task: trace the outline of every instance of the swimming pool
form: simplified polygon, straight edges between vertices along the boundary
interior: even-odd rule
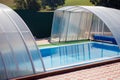
[[[117,45],[104,43],[98,42],[85,42],[87,43],[76,44],[61,46],[57,47],[41,48],[40,51],[42,55],[43,59],[43,61],[45,65],[46,70],[56,69],[60,68],[73,66],[78,65],[86,64],[98,61],[100,61],[113,58],[118,57],[120,57],[120,50],[118,46]]]

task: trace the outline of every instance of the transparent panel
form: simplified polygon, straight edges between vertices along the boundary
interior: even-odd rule
[[[28,29],[29,28],[25,27],[25,23],[24,25],[23,22],[18,15],[18,14],[15,13],[17,12],[11,11],[13,10],[4,5],[0,5],[0,7],[4,8],[1,10],[3,11],[7,14],[9,14],[7,15],[13,19],[14,22],[15,20],[15,23],[21,31],[28,31]]]
[[[91,35],[90,39],[92,39],[92,36],[96,35],[105,36],[113,36],[110,30],[109,29],[102,20],[95,15],[94,14],[92,21],[93,19],[91,27],[91,33],[90,31]]]
[[[97,16],[93,15],[92,19],[91,32],[90,31],[91,35],[91,40],[92,38],[92,37],[94,34],[98,34],[98,24],[97,26],[98,22],[97,24],[98,19]]]
[[[33,65],[33,69],[35,69],[35,71],[39,72],[43,72],[43,68],[42,70],[43,66],[42,65],[44,64],[41,64],[41,58],[40,60],[41,56],[38,55],[41,55],[38,50],[34,40],[33,39],[32,34],[31,34],[29,29],[28,29],[26,25],[20,17],[14,12],[10,12],[6,14],[11,18],[12,21],[13,19],[13,24],[14,22],[17,28],[19,32],[20,31],[21,31],[20,35],[21,33],[23,40],[24,41],[27,48],[29,55],[30,53],[29,57],[31,57],[31,61],[33,61],[30,63],[33,63],[32,67]],[[37,59],[36,58],[40,58],[39,59],[37,62],[37,65],[35,60]],[[7,12],[7,10],[3,10],[6,12]],[[29,43],[30,42],[32,43]],[[35,56],[37,57],[34,57]]]
[[[1,39],[0,39],[0,56],[2,60],[2,65],[4,63],[4,65],[3,65],[6,68],[7,73],[4,74],[4,77],[1,78],[1,79],[5,77],[5,75],[9,77],[13,76],[14,77],[16,76],[16,72],[17,72],[17,66],[15,65],[15,61],[13,56],[12,50],[6,38],[5,38],[5,34],[4,33],[0,33],[0,37]],[[3,67],[0,68],[5,69]],[[6,74],[7,74],[7,75]]]
[[[5,15],[5,12],[2,11],[0,8],[0,15],[2,15],[2,16],[0,16],[1,17],[0,22],[1,24],[0,25],[1,25],[1,27],[3,27],[4,28],[3,31],[12,32],[16,31],[16,29],[10,21],[9,19],[8,16]],[[8,24],[10,24],[9,26]],[[12,26],[11,26],[12,25]]]
[[[113,36],[111,32],[107,26],[103,23],[103,35],[112,36]]]
[[[119,38],[120,32],[119,28],[120,22],[119,20],[120,16],[120,10],[110,8],[102,7],[98,6],[100,7],[97,7],[93,6],[95,7],[82,6],[83,8],[89,10],[90,11],[101,19],[109,29],[112,33],[117,42],[120,48],[120,36]]]
[[[67,41],[77,40],[79,32],[80,32],[80,26],[79,25],[80,21],[80,17],[81,17],[79,13],[71,13],[71,14],[68,27],[67,37]]]
[[[15,32],[17,33],[7,33],[7,35],[6,35],[9,40],[11,46],[13,51],[15,62],[16,60],[16,64],[18,68],[18,73],[17,71],[18,76],[21,76],[29,74],[33,74],[33,71],[32,66],[30,61],[29,56],[23,41],[21,38],[22,37],[18,34],[20,33]]]
[[[64,11],[61,10],[55,11],[54,20],[52,30],[51,36],[52,40],[55,39],[56,36],[56,41],[60,40],[59,41],[61,42],[62,41],[71,41],[75,40],[88,39],[91,25],[92,21],[92,15],[93,14],[89,13],[89,11],[82,9],[80,11],[78,7],[75,7],[68,9]],[[80,12],[77,12],[78,11]]]
[[[67,27],[63,27],[63,26],[67,26],[68,25],[64,23],[68,22],[68,21],[65,20],[68,20],[64,18],[67,16],[66,15],[66,13],[64,12],[71,10],[75,10],[73,9],[77,7],[75,6],[67,6],[69,7],[64,7],[59,9],[54,12],[53,22],[52,27],[51,38],[51,42],[56,42],[63,41],[67,40],[65,38],[66,33],[64,36],[63,33],[65,33],[66,29],[65,31],[61,31],[63,30],[63,28],[67,29]],[[62,22],[65,21],[67,21],[66,22]],[[67,17],[69,17],[68,15]]]
[[[0,21],[0,78],[1,80],[8,79],[16,77],[28,75],[33,74],[39,72],[43,72],[43,65],[41,57],[38,49],[36,45],[32,35],[30,31],[22,19],[11,9],[4,5],[0,4],[0,15],[2,15]],[[4,74],[1,74],[1,70],[2,72]]]
[[[63,7],[61,8],[56,10],[56,11],[60,10],[61,11],[70,9],[75,7],[77,6],[65,6],[67,7]]]
[[[30,38],[32,38],[29,34],[31,33],[29,32],[24,32],[22,33],[24,36],[24,38],[27,46],[32,59],[32,64],[33,62],[34,68],[36,73],[41,72],[43,72],[44,68],[43,70],[43,65],[41,61],[41,55],[39,51],[37,50],[36,49],[36,45],[35,45],[33,40]]]
[[[1,20],[0,21],[2,26],[1,27],[4,33],[4,37],[6,37],[7,42],[6,46],[8,44],[7,50],[10,52],[6,53],[8,55],[3,54],[3,51],[2,53],[3,59],[5,63],[5,65],[7,72],[8,78],[12,78],[17,76],[21,76],[29,74],[33,74],[33,70],[31,66],[31,62],[30,61],[27,53],[28,53],[27,51],[24,43],[21,36],[20,35],[16,27],[12,22],[10,18],[8,17],[4,11],[1,11],[0,14],[2,14],[3,19]],[[10,30],[7,29],[11,28],[10,29]],[[10,51],[9,49],[10,46]],[[7,23],[9,24],[6,24]],[[4,43],[5,45],[5,42]],[[9,62],[10,61],[12,62]]]
[[[1,53],[0,54],[0,80],[4,80],[7,79],[5,68],[3,61],[3,59]]]
[[[60,32],[62,19],[63,17],[63,13],[65,12],[61,11],[56,11],[54,14],[53,24],[52,27],[51,38],[51,42],[59,42]]]
[[[80,26],[80,31],[78,39],[80,40],[83,39],[88,39],[90,29],[91,25],[91,20],[92,22],[91,18],[92,20],[92,14],[90,14],[86,12],[81,12],[80,15],[81,13]]]
[[[61,25],[60,34],[60,41],[66,41],[67,37],[66,39],[67,36],[67,32],[69,23],[70,16],[70,12],[65,11],[64,14]]]
[[[71,36],[72,32],[74,32],[74,31],[76,29],[71,28],[73,24],[76,25],[78,24],[78,18],[74,19],[75,15],[74,17],[72,16],[77,13],[80,13],[81,18],[80,19],[79,23],[80,29],[78,30],[80,30],[78,35],[77,40],[86,39],[92,39],[92,36],[95,34],[102,35],[113,36],[116,40],[120,47],[120,39],[119,35],[120,35],[119,27],[120,23],[119,18],[120,18],[119,14],[120,16],[120,11],[116,9],[108,8],[97,6],[75,6],[73,7],[68,9],[64,9],[68,7],[61,8],[55,11],[55,12],[60,11],[64,11],[64,15],[63,17],[61,26],[60,31],[60,41],[66,41],[75,40],[76,37],[75,36],[72,38],[67,36]],[[79,32],[77,31],[75,32],[75,33]],[[72,12],[73,14],[71,14]],[[73,20],[71,19],[73,18]],[[90,32],[91,31],[93,32]],[[67,34],[68,33],[70,34]]]
[[[94,14],[92,24],[91,34],[93,35],[96,34],[102,34],[99,32],[100,28],[100,24],[99,26],[100,19],[96,16]]]

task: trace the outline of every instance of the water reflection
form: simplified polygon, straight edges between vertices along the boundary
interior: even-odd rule
[[[97,59],[102,58],[115,56],[120,55],[120,51],[118,47],[119,46],[109,44],[101,43],[88,43],[84,44],[76,45],[66,46],[58,47],[43,49],[40,50],[42,54],[42,55],[45,65],[46,68],[52,68],[56,67],[63,66],[76,63],[85,61]]]

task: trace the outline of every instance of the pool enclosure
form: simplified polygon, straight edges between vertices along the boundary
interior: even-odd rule
[[[34,74],[38,73],[45,72],[45,69],[43,61],[40,53],[33,37],[30,31],[27,26],[17,13],[8,7],[2,4],[0,4],[0,51],[0,80],[5,80],[18,77]],[[52,31],[51,36],[51,42],[58,42],[69,41],[85,39],[100,39],[105,38],[106,35],[108,40],[115,42],[114,41],[114,37],[118,45],[120,45],[120,20],[119,22],[120,16],[120,11],[115,9],[108,8],[102,7],[98,7],[92,6],[94,7],[84,6],[70,6],[68,7],[64,7],[59,9],[55,11],[54,16]],[[113,40],[109,40],[111,39],[113,39]],[[109,39],[108,37],[109,35]]]
[[[44,67],[42,61],[42,59],[37,46],[35,43],[35,40],[34,40],[32,35],[26,24],[24,22],[13,10],[2,4],[0,4],[0,80],[4,80],[13,78],[27,75],[34,74],[39,72],[43,72],[44,71]],[[36,61],[37,59],[37,63]]]
[[[95,6],[69,6],[65,7],[58,9],[54,12],[54,16],[51,35],[51,40],[50,40],[52,43],[57,42],[73,41],[78,40],[89,39],[93,40],[94,38],[99,40],[103,38],[103,40],[110,42],[111,41],[119,45],[120,45],[120,14],[120,10],[105,7]],[[109,38],[109,39],[106,38],[110,37]],[[97,38],[95,37],[98,36]],[[111,39],[113,40],[110,40]]]

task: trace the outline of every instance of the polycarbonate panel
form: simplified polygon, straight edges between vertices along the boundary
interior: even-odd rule
[[[71,13],[68,27],[67,36],[67,41],[77,40],[78,35],[80,31],[80,25],[79,27],[80,17],[81,17],[79,13]]]
[[[65,11],[62,19],[60,32],[60,41],[66,41],[67,37],[66,39],[67,35],[68,28],[70,16],[71,14],[69,12]]]
[[[120,39],[119,34],[120,36],[120,29],[119,31],[120,26],[119,28],[120,22],[119,18],[120,20],[120,10],[109,8],[101,7],[97,6],[99,7],[96,7],[83,6],[81,7],[90,11],[92,12],[90,13],[92,13],[99,17],[106,25],[112,33],[117,42],[120,48]]]
[[[0,18],[1,16],[0,23],[0,80],[9,79],[16,77],[24,76],[27,75],[34,74],[38,72],[42,72],[46,69],[44,69],[44,64],[42,63],[42,59],[41,54],[40,54],[34,39],[30,31],[27,26],[24,22],[13,10],[2,4],[0,4]]]
[[[77,6],[65,6],[67,7],[63,7],[56,10],[59,11],[57,10],[61,11],[66,10],[76,7]]]
[[[6,74],[5,66],[3,62],[3,59],[0,52],[0,80],[3,79],[1,80],[6,80],[7,79]]]
[[[62,19],[63,17],[63,13],[65,12],[61,11],[63,12],[60,11],[58,11],[54,13],[53,23],[52,27],[51,38],[51,42],[59,42],[60,32]]]
[[[80,25],[80,34],[79,32],[80,36],[79,34],[79,41],[81,39],[85,39],[86,35],[85,37],[86,25],[86,20],[87,16],[85,12],[81,12],[81,17],[82,15]]]
[[[102,20],[95,15],[93,15],[93,19],[91,27],[92,27],[90,33],[90,39],[92,39],[92,36],[96,34],[99,35],[112,36],[112,34],[108,27],[106,26]]]
[[[74,7],[76,6],[73,7],[65,10],[65,11],[70,12],[75,12],[73,11],[78,10],[78,7]]]
[[[21,22],[23,22],[20,18],[16,12],[12,11],[12,9],[7,7],[7,6],[1,4],[0,7],[2,8],[2,12],[3,10],[7,15],[8,13],[9,18],[10,16],[12,20],[13,19],[14,22],[15,20],[15,24],[19,24],[17,25],[20,30],[23,31],[28,31],[28,29],[24,26],[26,25]]]
[[[6,79],[11,76],[15,77],[17,71],[17,66],[15,65],[16,64],[14,59],[13,52],[12,52],[11,46],[9,44],[8,40],[6,39],[6,36],[5,33],[2,32],[0,33],[0,55],[2,60],[2,64],[0,64],[0,65],[5,64],[3,65],[4,66],[4,68],[3,67],[0,67],[1,69],[3,69],[4,72],[5,72],[4,76],[1,75],[1,77],[0,78],[1,80],[4,79],[5,77],[6,76]],[[1,28],[0,28],[1,29]],[[5,68],[5,69],[4,69]],[[6,70],[6,71],[5,70]],[[6,73],[7,72],[7,73]],[[6,75],[7,74],[7,75]]]
[[[2,55],[0,56],[3,56],[3,59],[5,66],[7,74],[8,79],[9,78],[17,76],[17,73],[16,73],[18,69],[17,70],[17,66],[14,58],[13,52],[12,48],[13,49],[11,46],[9,41],[6,35],[9,35],[11,33],[6,33],[6,31],[9,32],[15,32],[16,30],[14,26],[10,21],[8,17],[7,19],[7,17],[3,11],[1,9],[0,14],[1,16],[2,14],[1,18],[3,19],[0,19],[1,28],[1,32],[2,30],[3,32],[1,36],[1,45],[2,43],[1,48],[1,53]],[[9,27],[12,26],[11,28]]]
[[[87,12],[86,24],[86,28],[85,35],[86,37],[85,40],[86,38],[89,39],[90,32],[92,23],[92,18],[93,14],[91,13],[89,13]]]
[[[88,39],[90,29],[91,25],[92,14],[88,14],[87,12],[82,12],[80,13],[81,15],[81,19],[79,23],[81,24],[79,24],[80,26],[80,32],[78,38],[79,40],[84,39]]]
[[[75,6],[69,9],[63,10],[62,10],[63,8],[61,10],[59,9],[54,12],[56,13],[58,11],[62,11],[60,12],[64,11],[63,16],[64,14],[62,21],[60,30],[62,30],[60,34],[59,32],[60,37],[60,41],[66,41],[75,40],[88,39],[92,39],[92,36],[95,34],[111,36],[113,36],[116,40],[119,46],[120,46],[120,36],[119,38],[120,32],[119,28],[120,22],[120,10],[109,8],[97,6]],[[79,32],[76,28],[76,31],[75,29],[78,24],[78,18],[80,16],[81,16],[79,22]],[[78,15],[77,19],[76,16],[72,16],[76,14],[77,14],[78,14],[77,17]],[[56,29],[51,30],[53,31]],[[53,26],[56,27],[58,26]],[[52,33],[51,36],[53,35]],[[78,34],[78,38],[77,36]],[[74,25],[76,26],[73,26]],[[76,35],[73,35],[74,34]]]
[[[33,71],[32,66],[30,61],[29,56],[23,41],[21,38],[22,37],[18,34],[20,33],[15,32],[17,33],[9,33],[6,35],[9,40],[11,47],[12,48],[15,61],[18,68],[18,72],[17,73],[18,75],[16,76],[22,76],[30,74],[33,74]]]
[[[10,54],[7,55],[7,56],[3,55],[4,56],[3,58],[5,59],[3,59],[5,63],[6,66],[5,66],[7,69],[7,72],[8,78],[12,78],[17,76],[21,76],[29,74],[33,74],[33,72],[32,68],[31,63],[27,54],[27,51],[24,43],[21,36],[20,35],[20,34],[17,29],[15,24],[13,24],[13,23],[6,13],[1,9],[0,14],[2,14],[3,19],[1,20],[0,21],[2,26],[5,26],[1,28],[3,29],[5,35],[3,36],[6,36],[7,41],[5,42],[8,42],[9,46],[10,47],[11,47],[12,54],[11,56],[11,60],[12,58],[14,63],[12,63],[10,64],[12,69],[13,70],[7,68],[10,68],[9,66],[9,62],[6,61],[10,61],[6,59],[8,58],[6,58],[4,58],[8,56],[9,58],[9,56]],[[9,30],[8,29],[7,31],[8,27],[12,28]],[[15,67],[17,70],[14,70]],[[13,67],[11,66],[14,65]],[[6,24],[7,22],[8,24]],[[9,24],[9,26],[7,25]]]
[[[13,24],[11,23],[9,19],[8,16],[5,15],[5,12],[4,12],[0,9],[0,15],[2,15],[2,16],[0,16],[1,19],[0,19],[0,24],[3,29],[3,31],[7,31],[7,32],[15,32],[16,31],[16,28],[13,26]],[[9,23],[10,25],[8,25]],[[4,27],[5,25],[6,27]],[[12,25],[12,26],[11,25]]]
[[[43,64],[41,60],[41,55],[38,51],[37,49],[36,51],[36,45],[35,45],[33,40],[30,38],[32,38],[30,34],[29,36],[30,32],[24,32],[22,33],[24,36],[24,38],[30,54],[31,55],[31,59],[32,59],[35,71],[35,73],[42,72],[44,71]]]
[[[31,33],[30,32],[30,31],[27,27],[26,25],[22,20],[15,12],[10,12],[12,13],[8,13],[8,14],[12,19],[14,22],[14,23],[19,24],[17,26],[19,31],[20,30],[21,31],[20,35],[21,34],[23,38],[23,40],[25,43],[28,51],[30,55],[29,56],[31,57],[32,65],[35,71],[35,73],[39,72],[43,72],[43,64],[41,60],[43,59],[40,59],[42,57],[38,55],[41,55],[37,48],[37,47]],[[34,58],[39,58],[39,61],[38,59],[37,63],[35,63],[36,61],[35,62],[36,59]],[[28,43],[31,42],[32,42],[32,44]],[[5,11],[7,12],[6,9]],[[37,57],[34,57],[35,56]],[[37,65],[39,66],[36,66]]]
[[[64,25],[63,19],[64,21],[63,16],[64,18],[64,11],[69,10],[73,8],[75,8],[75,6],[68,6],[66,7],[61,8],[54,12],[53,22],[52,27],[51,36],[51,40],[49,41],[53,42],[57,42],[62,41],[60,40],[64,41],[65,41],[65,39],[63,40],[62,39],[61,36],[64,36],[60,34],[63,32],[62,29],[64,27],[60,27]]]
[[[93,17],[92,21],[93,19],[92,23],[91,28],[91,35],[98,34],[99,34],[99,25],[98,27],[99,23],[98,22],[99,20],[97,16],[93,15],[92,19]]]

